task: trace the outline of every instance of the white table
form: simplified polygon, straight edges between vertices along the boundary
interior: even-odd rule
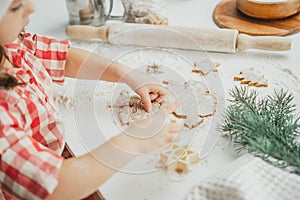
[[[193,186],[203,179],[213,174],[227,165],[236,158],[230,142],[227,138],[220,138],[217,145],[208,157],[195,167],[198,167],[183,177],[183,180],[179,181],[170,180],[163,171],[157,171],[153,173],[139,174],[129,174],[120,172],[116,174],[99,188],[103,196],[107,199],[183,199]],[[271,78],[276,79],[276,73],[279,72],[286,73],[287,77],[281,75],[277,77],[278,79],[282,79],[283,87],[288,88],[295,94],[295,101],[299,106],[300,98],[300,68],[299,66],[300,34],[295,34],[288,37],[292,39],[292,50],[287,52],[278,52],[274,53],[259,51],[251,51],[233,54],[217,53],[208,53],[208,56],[214,61],[221,63],[220,71],[220,75],[223,81],[223,85],[226,95],[231,87],[238,84],[232,80],[234,75],[238,74],[240,67],[253,67],[262,70],[267,78]],[[212,19],[212,12],[219,0],[166,0],[167,4],[167,15],[171,25],[206,27],[216,27]],[[64,0],[53,0],[49,1],[33,0],[36,6],[36,13],[33,14],[31,23],[28,27],[29,31],[47,35],[51,35],[61,39],[67,39],[63,31],[68,24],[68,16]],[[76,156],[86,153],[86,149],[82,144],[78,136],[77,130],[72,124],[72,120],[66,120],[67,140],[68,145]],[[92,127],[87,127],[85,133],[91,145],[95,145],[95,141],[97,137]],[[80,117],[89,124],[89,115]],[[66,118],[68,113],[63,113]],[[276,84],[270,87],[276,88]]]

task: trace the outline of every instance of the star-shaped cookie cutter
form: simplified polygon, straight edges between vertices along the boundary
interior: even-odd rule
[[[166,170],[169,171],[173,170],[177,172],[178,173],[187,173],[190,169],[190,165],[199,162],[200,159],[198,153],[193,151],[188,148],[188,145],[181,146],[179,145],[173,144],[171,150],[169,150],[160,154],[160,159]]]

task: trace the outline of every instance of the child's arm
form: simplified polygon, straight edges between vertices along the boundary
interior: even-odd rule
[[[153,115],[151,119],[139,121],[137,125],[131,125],[125,134],[121,134],[113,138],[91,152],[77,158],[73,158],[65,160],[59,173],[57,187],[51,195],[49,199],[81,199],[96,191],[99,186],[112,176],[115,172],[120,170],[124,166],[132,159],[140,154],[155,152],[164,148],[175,140],[180,128],[176,123],[164,124],[165,114],[170,113],[178,107],[178,102],[165,107],[165,113],[163,110]],[[139,134],[140,138],[138,138],[136,134]],[[158,128],[162,126],[162,130]],[[157,132],[153,131],[157,128]],[[140,135],[142,132],[144,135]],[[129,136],[133,135],[137,137]]]
[[[117,62],[113,62],[110,60],[95,54],[91,52],[76,48],[71,47],[68,51],[67,56],[67,60],[65,68],[65,76],[74,78],[94,80],[101,80],[113,82],[119,82],[122,77],[131,70],[130,68]]]
[[[138,70],[134,70],[120,63],[111,61],[111,60],[105,58],[87,51],[75,48],[69,48],[67,55],[67,60],[65,68],[65,76],[70,77],[82,79],[97,80],[101,80],[113,82],[120,82],[128,84],[138,95],[140,95],[144,103],[146,111],[150,111],[152,107],[151,101],[156,101],[160,102],[164,97],[166,93],[165,88],[160,85],[155,78],[149,75]]]

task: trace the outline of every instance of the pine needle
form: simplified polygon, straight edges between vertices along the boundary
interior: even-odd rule
[[[233,104],[228,107],[222,129],[225,132],[229,133],[234,143],[235,149],[238,153],[246,151],[260,157],[266,161],[278,167],[300,175],[300,118],[296,114],[296,107],[293,103],[293,96],[286,91],[281,90],[275,91],[273,95],[270,95],[259,99],[257,91],[250,91],[245,87],[235,87],[230,91],[230,95],[233,99],[229,101]]]

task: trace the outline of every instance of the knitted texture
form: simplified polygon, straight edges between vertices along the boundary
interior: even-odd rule
[[[250,154],[246,154],[236,160],[230,165],[211,177],[201,182],[191,190],[186,199],[189,200],[216,200],[220,199],[229,200],[282,200],[291,200],[300,199],[300,177],[296,175],[275,167],[267,163],[261,159]]]

